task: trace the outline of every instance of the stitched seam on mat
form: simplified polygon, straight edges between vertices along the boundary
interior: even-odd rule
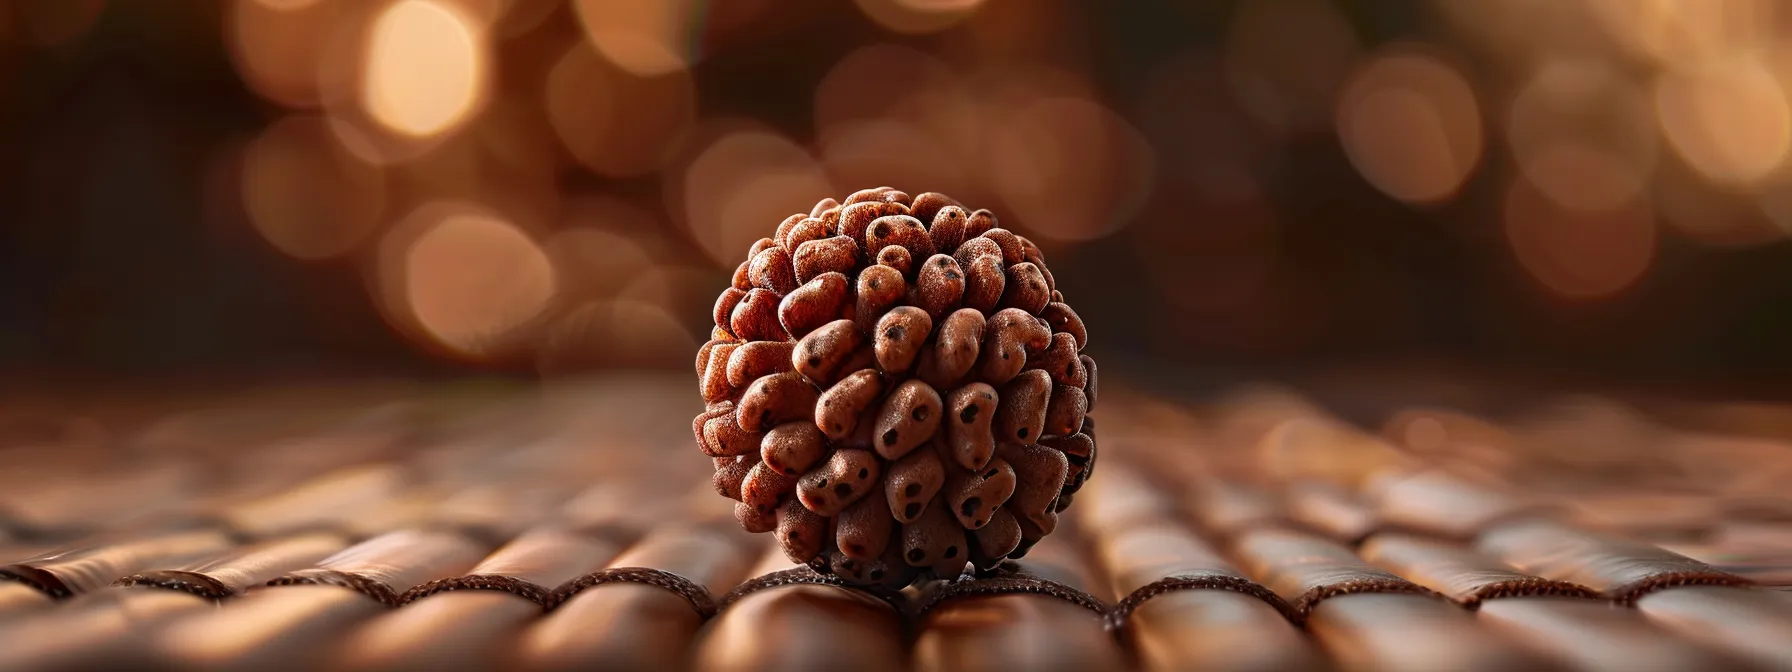
[[[736,586],[718,601],[716,611],[720,612],[746,596],[758,591],[778,587],[800,585],[824,585],[856,591],[876,598],[888,604],[900,613],[906,613],[906,598],[900,593],[874,590],[848,584],[832,574],[822,574],[807,566],[776,571],[750,579]]]
[[[141,586],[183,592],[215,601],[221,601],[236,595],[233,591],[212,579],[201,574],[192,575],[204,580],[194,580],[171,575],[135,574],[118,579],[111,584],[114,587],[126,587]]]
[[[1719,586],[1752,587],[1756,585],[1753,581],[1736,575],[1710,570],[1688,570],[1665,573],[1649,577],[1614,590],[1609,593],[1613,601],[1624,606],[1634,606],[1640,598],[1654,592],[1669,588],[1685,586]]]
[[[716,602],[704,587],[685,577],[668,571],[644,567],[622,567],[601,570],[587,574],[562,585],[546,598],[544,609],[551,610],[557,608],[582,591],[600,585],[615,583],[631,583],[647,585],[663,589],[679,596],[689,603],[701,618],[707,619],[717,612]]]
[[[329,585],[347,588],[370,598],[388,607],[397,607],[399,596],[392,588],[376,580],[356,574],[331,570],[319,572],[285,576],[269,581],[267,586],[316,585]]]
[[[1107,628],[1111,630],[1123,629],[1135,608],[1151,599],[1164,594],[1189,590],[1225,590],[1255,597],[1273,607],[1289,621],[1296,620],[1292,608],[1281,598],[1264,586],[1243,578],[1221,575],[1206,575],[1202,576],[1169,576],[1137,589],[1109,609],[1105,619]]]
[[[1471,592],[1460,601],[1461,606],[1470,610],[1478,610],[1484,602],[1490,600],[1519,597],[1555,596],[1597,599],[1601,597],[1598,592],[1584,586],[1568,582],[1551,580],[1534,577],[1521,578],[1494,582],[1483,586]]]
[[[1424,595],[1447,600],[1444,596],[1429,589],[1403,580],[1377,579],[1350,581],[1311,589],[1297,598],[1291,605],[1298,623],[1304,624],[1313,609],[1320,603],[1331,598],[1355,594],[1375,593],[1384,594],[1411,594]]]
[[[1084,591],[1055,581],[1018,572],[1012,563],[1005,563],[993,571],[991,576],[956,580],[941,585],[913,614],[915,618],[920,618],[948,600],[969,596],[989,596],[1011,594],[1032,594],[1049,596],[1069,602],[1090,610],[1103,619],[1107,618],[1108,608],[1106,604]]]
[[[472,574],[463,576],[432,580],[411,589],[398,598],[399,605],[407,605],[414,601],[439,593],[466,590],[502,592],[526,599],[545,609],[551,596],[549,590],[533,582],[504,575],[490,574]]]
[[[60,600],[72,597],[73,592],[63,585],[51,585],[41,581],[34,577],[34,573],[50,574],[45,570],[22,566],[0,567],[0,580],[10,580],[21,583],[54,599]]]

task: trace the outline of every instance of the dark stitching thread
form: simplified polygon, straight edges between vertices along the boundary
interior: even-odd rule
[[[473,574],[464,576],[433,580],[416,586],[398,598],[401,606],[437,593],[461,590],[476,590],[502,592],[519,596],[547,609],[551,591],[535,583],[509,576],[492,574]]]
[[[54,599],[67,599],[73,595],[73,591],[57,577],[48,571],[27,565],[13,565],[0,568],[0,580],[9,579],[26,585]]]
[[[1514,579],[1494,582],[1483,586],[1471,592],[1460,601],[1460,605],[1471,611],[1478,610],[1485,601],[1505,598],[1547,596],[1586,598],[1596,599],[1601,596],[1596,591],[1578,584],[1532,577]]]
[[[198,573],[175,571],[165,571],[130,575],[114,581],[111,585],[115,587],[125,587],[140,586],[183,592],[214,601],[221,601],[235,596],[235,592],[211,577]]]
[[[906,613],[907,599],[901,593],[876,590],[845,583],[837,576],[819,573],[809,567],[805,566],[776,571],[748,580],[731,590],[718,601],[717,612],[724,610],[747,595],[764,589],[795,585],[822,585],[854,590],[874,597],[887,603],[901,613]]]
[[[1632,608],[1640,598],[1654,592],[1672,587],[1705,585],[1716,586],[1753,587],[1756,583],[1743,577],[1716,571],[1687,570],[1657,574],[1612,590],[1607,593],[1615,603]]]
[[[962,578],[942,584],[912,615],[917,618],[922,617],[941,604],[949,600],[967,596],[986,596],[1022,593],[1044,595],[1064,600],[1093,611],[1097,616],[1105,619],[1109,608],[1098,599],[1081,590],[1058,582],[1027,574],[1014,563],[1007,561],[981,578]]]
[[[662,570],[644,567],[621,567],[601,570],[584,575],[562,585],[545,598],[544,609],[549,610],[555,609],[585,589],[609,583],[634,583],[654,586],[671,592],[685,599],[702,618],[707,620],[718,611],[715,600],[704,587],[680,575]]]
[[[1124,627],[1131,614],[1138,606],[1151,599],[1164,594],[1196,589],[1223,590],[1235,592],[1255,597],[1273,607],[1288,620],[1296,622],[1296,615],[1288,603],[1266,587],[1246,579],[1232,576],[1212,574],[1208,575],[1172,575],[1137,589],[1110,608],[1104,620],[1108,630],[1118,630]]]
[[[396,607],[399,603],[399,595],[390,587],[376,580],[361,575],[333,570],[318,570],[312,572],[284,576],[270,581],[264,585],[273,586],[310,585],[329,585],[347,588],[370,598],[388,607]]]
[[[1413,594],[1448,600],[1439,593],[1404,580],[1392,579],[1368,579],[1347,581],[1335,584],[1313,588],[1300,595],[1291,605],[1297,623],[1304,625],[1312,610],[1320,603],[1331,598],[1355,594],[1373,593],[1382,594]]]

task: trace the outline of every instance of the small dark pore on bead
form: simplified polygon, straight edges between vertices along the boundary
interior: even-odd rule
[[[905,517],[912,519],[920,513],[921,505],[920,503],[910,503],[905,506]]]
[[[907,552],[907,557],[910,562],[920,562],[924,557],[924,551],[914,547]]]
[[[920,493],[922,486],[917,483],[909,483],[904,490],[904,495],[908,497],[915,497]],[[914,506],[912,503],[910,506]]]
[[[968,406],[961,411],[960,416],[961,422],[968,424],[974,422],[980,411],[980,407],[974,406]]]
[[[961,509],[964,515],[970,515],[976,511],[981,505],[981,501],[980,497],[974,496],[966,499],[962,504]]]

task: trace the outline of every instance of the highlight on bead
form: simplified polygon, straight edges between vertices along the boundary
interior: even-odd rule
[[[736,520],[750,533],[772,532],[788,558],[856,585],[899,589],[920,580],[958,578],[968,566],[983,572],[1018,557],[1049,533],[1093,468],[1096,444],[1090,413],[1096,397],[1094,360],[1084,353],[1089,328],[1064,299],[1039,247],[984,209],[975,209],[943,194],[878,187],[822,200],[809,209],[764,221],[763,238],[742,247],[733,278],[714,301],[712,338],[699,348],[695,369],[706,410],[693,420],[694,439],[713,463],[715,492],[736,502]]]

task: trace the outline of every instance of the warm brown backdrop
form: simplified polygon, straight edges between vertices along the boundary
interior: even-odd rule
[[[908,191],[949,190],[1043,242],[1059,282],[1096,331],[1095,352],[1122,367],[1160,361],[1206,370],[1282,371],[1386,359],[1458,362],[1472,369],[1772,393],[1792,368],[1792,211],[1787,210],[1791,12],[1768,0],[1483,2],[916,0],[612,0],[28,0],[0,5],[0,371],[12,380],[567,371],[613,365],[679,365],[703,333],[709,302],[751,240],[804,202],[885,181]]]

